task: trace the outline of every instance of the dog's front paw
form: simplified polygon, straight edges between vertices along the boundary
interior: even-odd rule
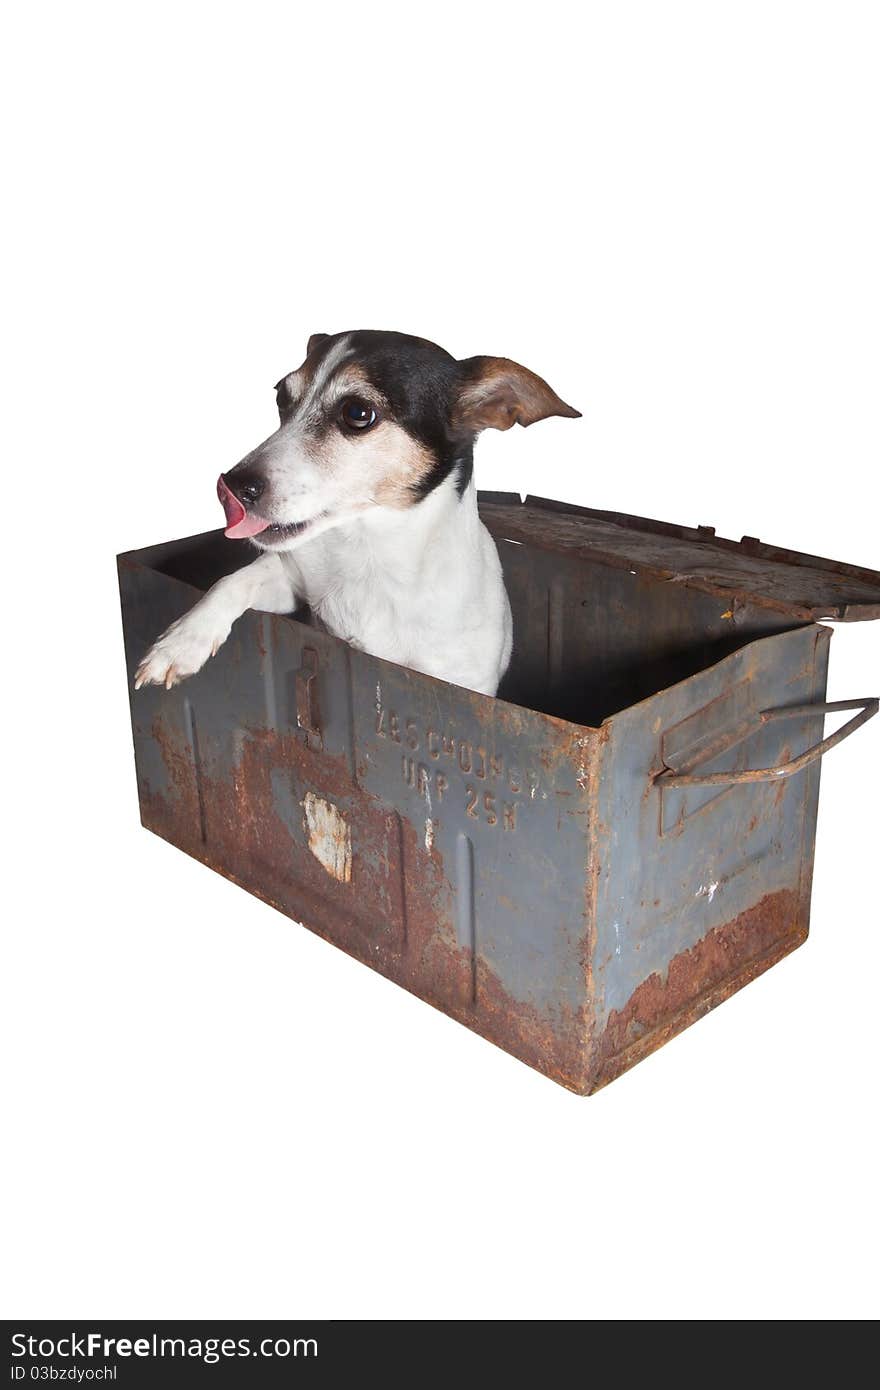
[[[217,651],[229,634],[229,626],[223,631],[200,615],[190,613],[173,623],[156,641],[139,664],[134,683],[136,690],[146,684],[164,685],[167,690],[178,682],[198,672]]]

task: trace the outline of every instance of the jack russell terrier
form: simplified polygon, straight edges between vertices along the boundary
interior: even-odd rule
[[[431,342],[395,332],[356,331],[310,337],[304,364],[276,385],[279,428],[217,482],[229,539],[247,538],[263,553],[250,564],[223,579],[161,635],[140,663],[134,685],[174,683],[197,672],[225,641],[235,620],[249,609],[286,614],[305,602],[328,632],[369,653],[492,696],[508,665],[512,644],[512,619],[496,546],[478,516],[472,461],[475,438],[482,429],[528,425],[550,416],[579,417],[540,377],[509,359],[481,356],[459,361]]]

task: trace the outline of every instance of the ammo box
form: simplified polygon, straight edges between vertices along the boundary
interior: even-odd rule
[[[880,574],[758,543],[717,539],[711,528],[692,529],[514,495],[481,494],[481,515],[498,543],[514,615],[514,658],[497,699],[480,695],[366,654],[296,618],[249,612],[201,673],[172,690],[131,687],[136,664],[155,637],[221,576],[254,557],[219,531],[122,555],[118,560],[142,824],[527,1063],[577,1092],[588,1093],[612,1079],[799,945],[807,936],[821,754],[877,711],[877,699],[824,705],[830,631],[817,620],[880,618]],[[854,717],[823,743],[824,713],[850,707]]]

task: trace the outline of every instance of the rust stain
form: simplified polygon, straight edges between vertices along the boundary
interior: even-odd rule
[[[603,1086],[705,1014],[805,940],[808,931],[796,890],[784,889],[768,895],[729,922],[710,931],[697,945],[672,959],[665,977],[654,973],[638,987],[622,1010],[612,1012],[593,1055],[590,1091]]]

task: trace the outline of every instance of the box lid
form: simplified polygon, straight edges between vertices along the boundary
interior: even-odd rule
[[[788,550],[745,535],[739,542],[718,537],[712,526],[686,527],[619,513],[594,510],[529,495],[523,503],[517,493],[480,492],[480,515],[496,539],[507,539],[633,571],[729,598],[765,607],[805,622],[823,619],[853,621],[880,618],[880,573],[867,568]]]

